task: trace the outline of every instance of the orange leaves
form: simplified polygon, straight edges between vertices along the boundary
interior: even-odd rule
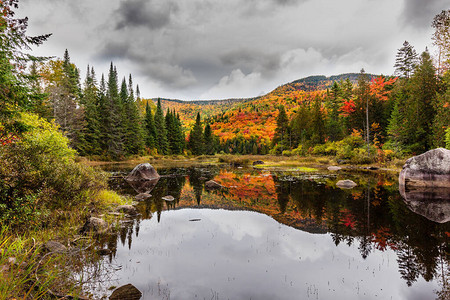
[[[347,117],[352,113],[354,112],[356,107],[355,103],[353,99],[349,99],[344,101],[343,104],[340,109],[341,111],[341,115]]]
[[[387,87],[392,85],[396,82],[397,78],[398,77],[392,78],[386,81],[385,77],[381,76],[380,76],[373,79],[372,80],[370,86],[370,94],[375,97],[379,100],[381,101],[385,101],[388,99],[389,91],[388,89],[387,91]]]

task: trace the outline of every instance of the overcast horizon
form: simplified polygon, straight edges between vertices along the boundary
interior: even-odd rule
[[[204,0],[179,1],[169,0],[99,0],[94,3],[86,0],[73,1],[65,0],[20,0],[17,17],[29,16],[29,35],[52,33],[52,37],[42,46],[33,50],[38,55],[61,57],[67,47],[72,61],[80,70],[84,81],[87,64],[94,66],[99,80],[101,73],[107,73],[111,61],[115,64],[121,77],[132,74],[144,98],[169,98],[187,100],[241,98],[254,97],[270,92],[278,86],[307,76],[318,75],[330,76],[345,73],[358,73],[362,67],[367,73],[392,75],[396,52],[406,39],[420,54],[427,46],[433,55],[431,22],[434,16],[444,9],[449,9],[447,0],[422,1],[418,0],[346,0],[342,1],[322,0],[317,1],[307,0],[231,0],[224,2]]]

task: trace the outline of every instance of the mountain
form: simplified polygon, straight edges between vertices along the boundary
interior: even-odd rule
[[[238,137],[248,140],[258,137],[258,144],[268,144],[273,137],[276,126],[276,118],[278,114],[278,108],[281,104],[284,106],[289,117],[296,112],[300,104],[304,102],[310,103],[315,97],[319,96],[323,97],[327,90],[332,86],[335,81],[340,82],[348,79],[352,84],[356,84],[360,73],[347,73],[328,77],[320,75],[303,78],[280,86],[266,95],[252,98],[216,100],[204,100],[188,101],[168,99],[161,99],[161,103],[164,110],[175,110],[179,115],[186,129],[189,130],[194,122],[197,112],[200,112],[203,120],[210,123],[214,134],[220,137],[223,142]],[[376,77],[376,75],[368,74],[370,79]],[[156,102],[158,99],[151,99]]]

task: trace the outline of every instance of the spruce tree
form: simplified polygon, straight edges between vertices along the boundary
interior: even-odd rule
[[[312,113],[312,123],[311,121],[312,129],[312,134],[311,141],[313,145],[317,144],[321,144],[324,143],[325,135],[325,123],[324,116],[322,110],[322,100],[320,96],[316,96],[316,97],[313,104]]]
[[[106,133],[107,143],[107,154],[114,158],[118,158],[124,155],[124,148],[123,137],[124,133],[122,113],[123,109],[118,87],[117,71],[111,62],[108,78],[106,95],[107,107],[107,113],[106,117],[109,119],[108,124],[111,126],[108,128],[104,128],[108,131]]]
[[[84,105],[85,111],[84,117],[86,125],[84,129],[84,144],[80,147],[82,150],[80,154],[85,155],[94,155],[100,154],[101,150],[100,141],[100,127],[99,104],[98,91],[94,68],[90,69],[88,64],[86,78],[84,84],[82,103]]]
[[[276,121],[277,125],[274,136],[273,141],[273,146],[277,144],[281,146],[281,150],[286,149],[290,146],[289,125],[289,120],[286,113],[285,109],[283,105],[280,105],[278,109],[279,111],[278,116]]]
[[[200,155],[204,153],[204,147],[203,130],[201,122],[200,112],[197,113],[196,121],[191,131],[189,139],[189,145],[191,150],[194,155]]]
[[[406,117],[410,121],[409,134],[409,143],[413,152],[420,153],[430,149],[433,143],[432,124],[436,114],[435,107],[437,86],[436,73],[433,63],[428,51],[424,51],[421,56],[421,61],[414,74],[409,85],[409,90],[411,94],[408,101],[408,112]]]
[[[396,57],[396,61],[394,66],[395,70],[395,75],[409,79],[413,73],[418,61],[417,54],[413,47],[406,40],[403,45],[398,51]]]
[[[127,93],[127,97],[125,101],[124,108],[124,113],[126,120],[126,132],[125,134],[127,142],[127,153],[136,155],[141,153],[144,147],[144,137],[143,124],[136,99],[134,97],[133,84],[131,75],[130,73]]]
[[[157,107],[154,118],[155,124],[156,140],[155,138],[156,146],[157,150],[159,154],[168,154],[169,152],[169,146],[167,138],[167,130],[166,128],[164,115],[162,110],[160,98],[159,100],[158,98]]]
[[[156,147],[156,132],[153,115],[151,111],[151,107],[147,101],[145,115],[145,136],[146,146],[150,149],[155,149]]]
[[[210,155],[214,154],[214,142],[211,128],[209,123],[207,124],[206,125],[204,131],[204,138],[205,150],[205,154]]]

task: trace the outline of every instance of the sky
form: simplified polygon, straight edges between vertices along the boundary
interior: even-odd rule
[[[188,100],[240,98],[258,96],[270,92],[278,86],[311,75],[336,75],[344,73],[359,72],[363,67],[367,73],[393,75],[396,52],[406,39],[420,54],[427,46],[433,54],[431,21],[440,11],[450,8],[450,0],[230,0],[224,1],[212,0],[20,0],[16,16],[29,18],[28,35],[53,34],[44,45],[32,50],[37,55],[52,56],[61,58],[67,48],[73,63],[80,69],[83,81],[88,64],[94,67],[98,77],[103,73],[107,74],[111,61],[117,68],[120,77],[126,77],[132,73],[134,83],[138,84],[143,98],[159,97]]]

